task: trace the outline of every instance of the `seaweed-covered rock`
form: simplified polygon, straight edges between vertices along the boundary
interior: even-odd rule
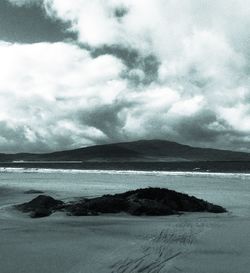
[[[86,204],[86,203],[88,200],[89,199],[85,199],[75,202],[73,202],[69,203],[64,206],[64,210],[68,212],[67,213],[68,215],[77,216],[89,216],[98,215],[98,213],[93,211],[89,210]]]
[[[72,215],[96,215],[102,213],[113,213],[126,212],[133,215],[150,215],[152,216],[177,214],[181,212],[201,212],[203,211],[217,213],[227,212],[223,207],[209,203],[205,201],[189,195],[162,188],[147,188],[145,189],[140,189],[119,194],[111,195],[105,195],[101,197],[90,199],[86,199],[82,202],[77,202],[65,208]]]
[[[19,205],[18,205],[15,207],[23,212],[31,212],[31,217],[36,218],[40,217],[44,217],[50,215],[53,211],[58,209],[61,208],[64,203],[60,200],[57,200],[49,196],[44,195],[40,195],[38,196],[29,202]]]
[[[85,203],[87,208],[92,211],[94,211],[98,213],[117,213],[122,211],[126,211],[128,207],[128,203],[126,199],[113,197],[112,195],[107,195],[102,197],[91,199],[89,200]]]
[[[17,208],[24,212],[31,212],[31,217],[44,217],[50,215],[53,211],[62,210],[66,211],[69,215],[80,216],[98,215],[101,213],[114,213],[125,212],[134,215],[153,215],[151,216],[178,214],[182,212],[203,212],[222,213],[227,211],[222,207],[197,198],[193,196],[162,188],[146,188],[113,195],[103,195],[105,196],[89,199],[83,199],[73,202],[65,204],[61,201],[45,195],[40,195],[29,202],[17,206]]]
[[[128,210],[127,211],[129,214],[138,216],[141,215],[156,216],[167,215],[176,214],[177,212],[171,209],[167,206],[159,203],[159,202],[152,200],[147,199],[143,199],[141,200],[131,200],[128,202],[129,204]]]
[[[52,212],[52,210],[44,208],[40,208],[38,209],[37,209],[31,212],[30,215],[31,218],[38,218],[45,217],[49,216]]]
[[[91,199],[86,199],[82,201],[71,204],[65,206],[65,210],[69,212],[69,214],[76,216],[98,215],[100,213],[118,213],[122,211],[126,211],[128,207],[126,199],[116,198],[110,195],[111,196],[107,195],[105,196],[99,197]]]
[[[171,190],[164,188],[146,188],[144,189],[139,189],[119,194],[113,195],[117,198],[125,198],[130,204],[136,202],[145,206],[146,203],[149,208],[153,206],[169,211],[169,214],[179,212],[201,212],[203,211],[217,213],[227,212],[223,207],[209,203],[201,199]]]

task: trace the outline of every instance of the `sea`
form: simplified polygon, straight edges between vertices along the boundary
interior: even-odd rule
[[[38,190],[57,198],[68,200],[81,197],[85,197],[89,198],[107,194],[118,193],[140,188],[153,187],[162,187],[189,194],[216,204],[221,205],[236,215],[250,215],[250,173],[226,173],[187,171],[147,171],[103,170],[52,169],[38,168],[26,168],[0,167],[0,188],[10,189],[18,191]]]

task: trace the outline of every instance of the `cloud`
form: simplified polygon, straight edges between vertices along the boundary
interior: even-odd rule
[[[79,111],[99,105],[111,104],[117,93],[124,87],[118,75],[123,71],[123,64],[113,56],[105,55],[92,59],[89,53],[73,45],[62,43],[49,44],[45,43],[27,45],[0,43],[0,57],[1,61],[0,70],[0,104],[1,108],[0,119],[2,123],[0,145],[2,149],[10,150],[6,144],[18,139],[17,150],[25,150],[30,142],[33,151],[44,149],[51,150],[62,149],[66,142],[66,147],[77,147],[93,142],[89,139],[96,136],[105,138],[102,132],[90,125],[80,124],[77,117]]]
[[[0,43],[0,103],[3,110],[0,115],[4,130],[0,142],[0,147],[9,149],[12,135],[14,143],[20,142],[18,150],[30,149],[51,150],[77,147],[90,144],[129,140],[141,138],[163,138],[196,145],[236,149],[249,149],[249,134],[250,108],[249,104],[250,92],[249,72],[250,65],[249,58],[250,10],[245,0],[194,1],[136,0],[42,0],[41,4],[48,17],[68,24],[68,32],[75,33],[78,38],[74,41],[51,43],[40,43],[27,45]],[[14,5],[31,5],[32,1],[11,1]],[[14,131],[22,135],[21,140],[15,140]]]

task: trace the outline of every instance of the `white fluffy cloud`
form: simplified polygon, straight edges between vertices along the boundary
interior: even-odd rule
[[[13,138],[17,141],[19,132],[21,129],[23,137],[18,140],[28,149],[29,143],[44,143],[41,148],[43,149],[50,145],[52,149],[61,148],[61,141],[66,141],[68,146],[77,146],[89,143],[92,143],[91,138],[100,137],[104,137],[102,132],[95,128],[78,123],[76,112],[99,105],[111,104],[119,92],[124,88],[124,84],[120,81],[119,76],[123,69],[122,63],[114,57],[106,55],[101,56],[93,60],[90,56],[88,52],[70,44],[60,43],[51,44],[45,43],[27,45],[0,43],[0,57],[1,61],[0,68],[0,105],[1,109],[0,122],[5,123],[6,133],[2,132],[2,139],[0,143],[6,145],[10,139],[9,132],[17,130],[17,134],[13,134]],[[24,148],[19,147],[20,151]]]
[[[142,138],[164,138],[204,146],[213,146],[238,149],[248,148],[249,139],[245,135],[249,133],[250,109],[249,103],[250,95],[249,68],[250,0],[220,0],[216,1],[198,0],[175,1],[155,0],[41,0],[40,2],[49,17],[69,23],[69,30],[78,34],[78,40],[76,45],[64,42],[52,44],[46,43],[25,45],[0,43],[0,106],[2,110],[0,114],[0,124],[3,129],[0,141],[0,149],[36,150],[38,146],[42,150],[50,150],[77,147],[86,144]],[[30,0],[8,0],[20,6],[35,3]],[[136,58],[126,59],[130,52],[136,52]],[[102,49],[102,53],[95,56],[91,52]],[[154,63],[149,70],[150,61],[149,56],[153,56]],[[15,138],[13,132],[20,132],[21,139]],[[120,49],[115,55],[111,48]],[[19,142],[25,146],[20,148]]]

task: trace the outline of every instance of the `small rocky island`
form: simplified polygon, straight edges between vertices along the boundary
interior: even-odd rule
[[[201,212],[222,213],[226,212],[226,209],[220,206],[208,202],[201,199],[171,190],[163,188],[146,188],[129,191],[123,193],[111,195],[104,195],[100,197],[92,198],[84,198],[77,200],[79,201],[65,203],[61,200],[57,200],[49,196],[43,195],[38,196],[29,202],[14,206],[19,210],[26,213],[30,213],[30,217],[35,218],[48,216],[54,212],[59,211],[65,211],[68,215],[79,216],[85,216],[98,215],[106,213],[117,213],[124,212],[129,214],[138,216],[142,215],[153,216],[157,216],[179,214],[185,212]]]

